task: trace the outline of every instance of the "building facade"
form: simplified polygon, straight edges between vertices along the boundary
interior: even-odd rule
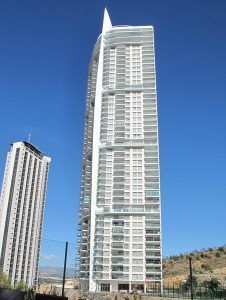
[[[79,266],[79,274],[82,289],[93,291],[114,291],[139,289],[145,292],[156,286],[161,287],[162,283],[161,217],[158,129],[154,40],[153,26],[112,26],[109,16],[105,9],[102,33],[95,44],[89,68],[87,93],[81,185],[78,240]]]
[[[35,287],[37,283],[41,236],[46,195],[46,189],[49,166],[51,159],[45,155],[29,142],[17,142],[11,145],[11,149],[8,153],[4,175],[1,195],[0,212],[0,266],[3,272],[10,277],[13,285],[22,280],[30,287]]]

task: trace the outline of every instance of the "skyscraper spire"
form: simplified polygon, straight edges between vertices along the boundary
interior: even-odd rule
[[[102,29],[102,33],[104,33],[108,30],[112,28],[112,24],[106,7],[104,11],[103,25]]]

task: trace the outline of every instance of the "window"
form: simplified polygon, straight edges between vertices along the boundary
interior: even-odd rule
[[[115,48],[110,48],[110,54],[109,71],[109,86],[114,86],[116,82],[116,61],[117,49]]]
[[[101,283],[101,291],[111,292],[110,291],[110,284],[106,283]]]
[[[133,280],[143,280],[143,275],[141,274],[133,274],[132,277]]]
[[[143,266],[133,266],[132,269],[133,272],[143,272]]]
[[[132,264],[134,265],[138,265],[143,264],[143,259],[132,259]]]

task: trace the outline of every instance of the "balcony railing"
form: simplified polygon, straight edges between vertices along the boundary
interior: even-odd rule
[[[159,213],[160,211],[160,209],[142,208],[127,207],[117,208],[106,207],[96,212],[99,213]]]

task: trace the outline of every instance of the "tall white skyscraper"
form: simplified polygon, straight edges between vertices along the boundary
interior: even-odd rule
[[[11,278],[11,283],[14,284],[21,280],[27,283],[31,287],[36,286],[37,282],[40,248],[44,209],[45,205],[47,180],[49,167],[51,159],[46,156],[32,144],[28,142],[17,142],[11,145],[7,158],[1,194],[0,213],[0,266],[5,274]]]
[[[109,16],[105,9],[102,33],[95,44],[89,68],[85,123],[80,202],[79,229],[79,274],[82,289],[93,291],[113,291],[126,290],[131,291],[135,286],[140,290],[147,291],[157,286],[161,287],[162,279],[161,220],[158,127],[155,62],[154,43],[154,32],[152,26],[112,26]]]

